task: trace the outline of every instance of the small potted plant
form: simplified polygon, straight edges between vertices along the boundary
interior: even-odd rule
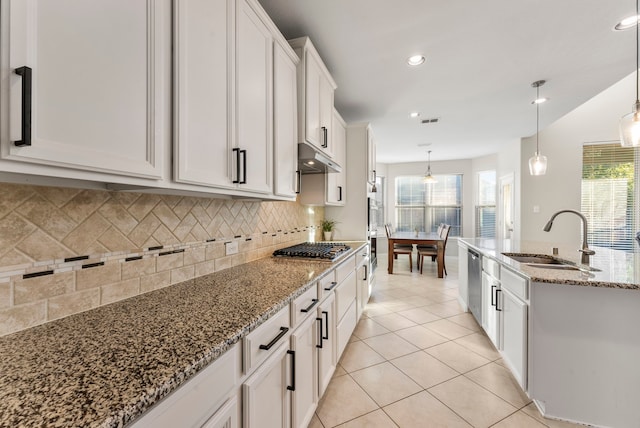
[[[320,225],[322,229],[325,241],[330,241],[332,238],[332,233],[335,227],[335,226],[338,222],[334,220],[330,219],[323,219]]]

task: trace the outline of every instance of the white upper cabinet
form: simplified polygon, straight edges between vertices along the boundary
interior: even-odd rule
[[[308,37],[302,37],[289,42],[300,58],[300,62],[298,66],[298,99],[299,117],[298,128],[299,142],[307,142],[331,157],[333,153],[331,141],[332,135],[333,108],[336,85],[315,48]]]
[[[330,173],[326,174],[326,205],[344,206],[346,203],[346,176],[347,172],[346,165],[346,125],[344,121],[337,111],[333,108],[332,136],[332,140],[334,151],[334,158],[337,164],[343,167],[342,172],[336,173]]]
[[[2,22],[2,106],[1,157],[8,160],[127,176],[157,179],[163,176],[163,150],[167,143],[166,127],[169,105],[170,1],[97,0],[89,2],[82,0],[49,1],[43,0],[11,0],[0,3]]]
[[[273,110],[274,116],[274,194],[282,197],[295,198],[299,185],[299,173],[297,169],[297,94],[296,67],[299,60],[295,54],[289,46],[276,42],[274,46],[274,106]]]
[[[174,11],[175,44],[174,51],[175,82],[174,87],[174,155],[175,181],[210,186],[233,187],[231,166],[233,143],[231,139],[231,63],[234,0],[180,0],[175,2]]]
[[[273,37],[262,17],[244,0],[236,3],[230,0],[185,0],[177,2],[176,11],[176,112],[175,171],[176,181],[215,187],[230,188],[260,193],[270,193],[272,189],[272,97]]]

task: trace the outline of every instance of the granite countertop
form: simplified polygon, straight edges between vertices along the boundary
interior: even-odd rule
[[[463,242],[505,265],[524,274],[534,282],[551,283],[625,289],[640,290],[640,253],[631,253],[599,247],[591,247],[597,253],[590,257],[590,267],[600,270],[586,272],[578,270],[565,270],[538,268],[530,266],[503,255],[503,253],[545,254],[573,264],[580,265],[580,253],[575,245],[557,244],[552,243],[503,240],[476,238],[459,238]],[[552,255],[552,247],[558,247],[558,255]]]
[[[0,427],[33,426],[62,427],[120,427],[130,422],[221,355],[235,343],[314,284],[316,280],[348,257],[344,256],[336,263],[268,257],[184,282],[9,335],[0,338]],[[352,253],[365,243],[352,246]]]

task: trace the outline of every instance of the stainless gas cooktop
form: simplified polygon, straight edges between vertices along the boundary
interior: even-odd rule
[[[309,259],[318,259],[334,261],[352,248],[343,243],[333,242],[317,242],[319,243],[306,242],[274,251],[273,255],[277,257],[287,257]]]

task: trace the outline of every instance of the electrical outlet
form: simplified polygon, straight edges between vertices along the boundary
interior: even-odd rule
[[[226,242],[225,245],[225,255],[230,255],[237,254],[238,252],[238,243],[237,241],[233,241],[231,242]]]

